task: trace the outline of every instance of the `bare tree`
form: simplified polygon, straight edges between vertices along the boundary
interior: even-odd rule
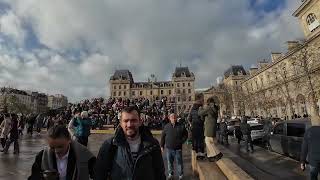
[[[311,106],[311,119],[312,125],[320,125],[320,123],[319,110],[317,106],[316,90],[320,86],[316,84],[319,80],[320,70],[320,63],[319,54],[320,56],[319,48],[313,45],[306,44],[302,44],[301,47],[300,51],[296,53],[292,56],[292,59],[294,63],[295,70],[299,78],[297,78],[296,82],[300,84],[300,86],[302,86],[306,87],[308,94],[309,92],[308,98],[307,98]]]

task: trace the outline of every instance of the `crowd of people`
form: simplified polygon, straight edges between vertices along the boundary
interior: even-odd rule
[[[221,119],[218,124],[219,108],[211,97],[205,103],[202,95],[195,97],[195,102],[186,117],[180,112],[176,112],[174,106],[167,105],[166,98],[153,102],[143,98],[139,99],[107,99],[99,98],[82,101],[76,104],[71,104],[66,108],[54,113],[30,114],[26,115],[5,113],[0,114],[0,137],[3,153],[8,153],[9,146],[14,142],[14,154],[19,154],[19,145],[18,140],[26,126],[27,134],[32,135],[34,131],[40,133],[43,128],[47,128],[48,146],[38,153],[33,164],[29,180],[52,179],[71,179],[86,180],[90,178],[100,180],[109,178],[114,179],[156,179],[163,180],[167,178],[172,179],[174,175],[174,161],[177,161],[177,173],[180,180],[184,178],[183,157],[182,153],[183,144],[190,138],[192,143],[192,148],[196,153],[198,160],[206,160],[212,162],[218,161],[224,156],[216,146],[215,141],[228,145],[228,131],[225,119]],[[109,138],[103,143],[97,156],[90,152],[87,148],[91,129],[100,128],[114,123],[115,132],[113,137]],[[312,170],[313,176],[317,172],[318,154],[314,152],[314,143],[319,129],[313,128],[305,137],[303,147],[301,168],[305,169],[306,155],[316,158],[312,162]],[[251,129],[245,116],[235,130],[235,135],[238,139],[238,143],[244,139],[247,152],[254,151],[251,136]],[[156,123],[162,130],[160,142],[152,136],[151,130]],[[271,124],[266,124],[264,129],[267,133],[264,140],[270,144]],[[168,162],[168,173],[166,176],[162,154],[164,152]]]

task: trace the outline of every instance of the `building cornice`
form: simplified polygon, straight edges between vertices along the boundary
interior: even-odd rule
[[[318,38],[320,36],[320,32],[319,32],[302,44],[290,51],[289,51],[283,56],[279,58],[274,62],[273,62],[265,67],[257,70],[258,71],[253,74],[255,75],[251,75],[242,82],[245,83],[250,80],[256,77],[260,74],[271,68],[272,66],[276,65],[281,62],[285,60],[295,53],[299,51],[314,40]]]
[[[308,4],[313,0],[305,0],[299,7],[292,15],[296,17],[300,16],[299,15],[306,6]]]

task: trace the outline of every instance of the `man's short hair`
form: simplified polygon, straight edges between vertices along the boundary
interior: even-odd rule
[[[207,103],[215,103],[215,102],[214,98],[210,97],[212,98],[208,98]]]
[[[138,107],[134,105],[135,106],[131,106],[125,107],[120,111],[120,116],[123,112],[130,113],[134,111],[136,111],[137,112],[139,117],[140,117],[140,111]]]
[[[64,138],[70,140],[71,138],[70,134],[67,128],[63,125],[55,125],[49,129],[47,133],[49,135],[47,136],[53,139],[62,138]]]

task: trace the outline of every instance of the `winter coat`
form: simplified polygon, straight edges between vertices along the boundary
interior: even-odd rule
[[[84,119],[80,118],[76,118],[75,120],[74,118],[74,122],[73,124],[75,128],[75,136],[78,137],[88,137],[90,134],[90,130],[93,124],[92,123],[91,119],[87,118]]]
[[[207,137],[216,137],[217,125],[217,121],[219,108],[215,105],[212,103],[207,106],[203,108],[204,107],[200,107],[198,113],[198,115],[204,118],[204,136]]]
[[[160,147],[158,141],[152,136],[151,131],[146,128],[147,127],[142,126],[139,131],[141,138],[141,142],[136,162],[134,162],[131,154],[129,145],[126,139],[123,131],[121,127],[118,127],[113,138],[110,138],[105,141],[101,147],[97,157],[95,172],[95,180],[104,180],[111,176],[112,180],[166,180],[165,170]]]
[[[181,150],[182,148],[183,143],[187,140],[188,136],[188,133],[184,126],[180,123],[177,122],[174,126],[172,123],[168,123],[164,128],[162,132],[161,141],[160,145],[162,146],[160,147],[165,147],[169,149],[177,150]]]
[[[9,135],[11,128],[11,119],[9,118],[5,118],[5,120],[1,123],[0,127],[1,131],[0,138],[7,138],[8,134]]]
[[[18,120],[16,119],[12,119],[11,124],[10,135],[10,139],[17,139],[19,138],[18,127]]]
[[[192,133],[192,137],[195,138],[202,138],[204,135],[204,122],[201,118],[198,113],[200,105],[198,104],[194,104],[191,109],[188,117],[188,121],[191,123]]]

